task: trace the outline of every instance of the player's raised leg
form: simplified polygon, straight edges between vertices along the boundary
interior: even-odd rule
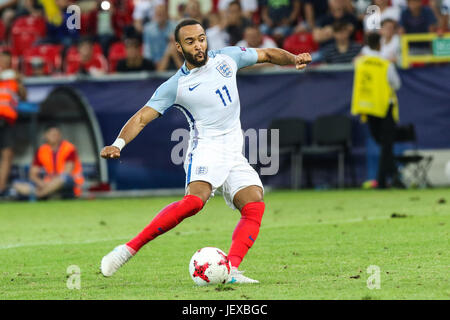
[[[194,181],[189,184],[187,188],[187,194],[181,200],[168,205],[155,216],[148,226],[143,229],[138,235],[127,243],[117,247],[102,259],[101,266],[101,271],[104,276],[111,276],[146,244],[160,235],[172,229],[186,218],[194,215],[200,211],[210,196],[212,188],[209,183],[202,181]]]
[[[241,218],[234,231],[232,237],[232,243],[228,255],[232,267],[228,284],[229,283],[258,283],[259,281],[251,279],[242,275],[238,268],[240,264],[250,248],[251,248],[259,233],[261,222],[265,207],[263,200],[263,191],[261,187],[257,186],[249,186],[237,192],[233,200],[235,207],[241,211]]]

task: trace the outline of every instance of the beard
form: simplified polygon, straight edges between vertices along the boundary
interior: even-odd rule
[[[192,65],[196,67],[200,67],[205,65],[207,61],[208,54],[208,46],[205,51],[201,51],[203,58],[200,60],[198,60],[198,57],[197,57],[200,52],[194,55],[187,52],[182,48],[183,55],[186,61]]]

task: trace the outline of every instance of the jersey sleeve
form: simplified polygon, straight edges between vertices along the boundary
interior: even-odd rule
[[[161,114],[162,114],[175,103],[177,93],[178,81],[178,77],[173,76],[165,82],[159,86],[152,96],[147,102],[144,106],[150,107],[154,109]]]
[[[253,48],[240,47],[234,46],[230,46],[232,47],[226,47],[220,50],[219,49],[219,53],[227,55],[233,59],[236,63],[238,67],[238,69],[253,65],[257,63],[258,55],[255,49]]]

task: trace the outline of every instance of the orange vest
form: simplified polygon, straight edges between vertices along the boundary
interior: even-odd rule
[[[19,97],[18,99],[19,84],[17,80],[13,79],[7,80],[0,80],[0,118],[4,118],[9,124],[14,124],[18,116],[17,112],[17,108]]]
[[[74,151],[76,151],[76,147],[68,141],[63,140],[60,145],[56,154],[56,160],[53,156],[53,151],[49,144],[44,144],[38,149],[37,156],[39,161],[43,166],[47,174],[46,178],[48,179],[52,177],[51,176],[60,174],[64,172],[67,157]],[[80,196],[82,191],[81,187],[84,181],[82,174],[82,168],[81,163],[77,154],[76,156],[74,166],[71,175],[75,183],[74,189],[74,193],[76,196]]]

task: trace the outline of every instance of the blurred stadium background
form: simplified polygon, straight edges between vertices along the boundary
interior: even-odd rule
[[[188,16],[202,21],[206,27],[210,50],[229,45],[257,47],[281,47],[293,53],[310,52],[314,58],[311,67],[300,73],[289,67],[260,66],[241,71],[238,80],[242,108],[241,121],[244,129],[268,129],[276,119],[299,120],[305,127],[292,145],[283,140],[283,129],[280,143],[292,148],[281,155],[279,171],[276,175],[262,176],[263,184],[273,188],[310,188],[359,187],[366,181],[375,179],[379,151],[366,126],[350,115],[353,78],[353,60],[364,48],[364,39],[371,23],[367,10],[370,5],[379,6],[382,40],[382,55],[397,65],[403,85],[398,93],[400,108],[400,125],[414,125],[415,137],[395,144],[395,154],[420,156],[401,168],[406,186],[449,186],[450,178],[444,171],[450,157],[450,65],[449,0],[439,0],[313,0],[118,0],[105,1],[85,0],[12,0],[0,2],[0,38],[2,52],[10,52],[13,69],[20,73],[27,92],[27,98],[18,104],[19,117],[14,138],[14,161],[9,180],[26,179],[34,154],[41,143],[43,130],[50,121],[60,124],[64,137],[76,146],[81,159],[85,179],[83,197],[182,193],[184,186],[184,169],[171,161],[171,152],[178,141],[172,141],[172,132],[178,128],[188,128],[184,117],[179,111],[171,110],[161,119],[154,122],[131,144],[125,148],[120,162],[100,160],[98,154],[102,146],[113,142],[124,122],[149,99],[158,86],[176,72],[183,61],[174,48],[172,34],[177,21]],[[324,144],[332,144],[331,153],[304,155],[299,165],[300,148],[317,144],[321,126],[326,123],[322,139]],[[347,37],[334,40],[336,22],[344,23],[348,31]],[[411,15],[411,5],[418,7],[419,16]]]
[[[14,152],[8,187],[16,180],[26,180],[48,124],[58,123],[64,137],[76,146],[85,178],[81,198],[97,200],[12,202],[6,191],[0,199],[0,299],[409,299],[448,299],[448,187],[450,183],[450,0],[145,0],[0,0],[0,83],[7,91],[12,70],[19,74],[28,94],[18,102],[14,135],[5,140],[0,129],[0,147],[10,145]],[[310,52],[314,62],[304,71],[264,64],[240,70],[237,77],[241,103],[241,124],[247,135],[246,155],[254,160],[249,146],[263,129],[280,128],[280,155],[277,174],[260,175],[267,191],[267,207],[258,243],[243,263],[249,275],[261,280],[261,286],[222,290],[202,288],[194,290],[186,266],[193,252],[203,246],[216,246],[226,250],[239,214],[228,209],[219,196],[212,198],[201,215],[188,219],[180,227],[155,241],[114,278],[104,280],[98,269],[102,256],[118,244],[129,240],[163,207],[184,195],[185,174],[180,160],[180,140],[189,128],[183,113],[171,109],[151,124],[123,151],[120,161],[100,159],[100,148],[114,141],[121,127],[184,62],[174,48],[172,33],[177,22],[189,16],[205,23],[210,50],[232,45],[255,47],[281,47],[293,53]],[[382,35],[381,54],[397,67],[402,84],[398,94],[401,127],[406,134],[397,137],[394,149],[403,184],[412,190],[363,191],[361,187],[374,188],[380,152],[366,125],[351,113],[355,58],[366,50],[365,37],[374,26]],[[381,268],[382,290],[368,290],[366,268],[374,263]],[[259,139],[259,155],[253,163],[258,173],[270,167],[263,139]],[[70,268],[74,263],[82,272],[81,290],[69,290]],[[0,164],[9,156],[2,150]]]

